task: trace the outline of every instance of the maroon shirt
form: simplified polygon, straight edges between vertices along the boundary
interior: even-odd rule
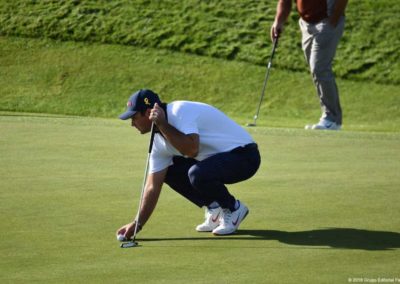
[[[327,0],[294,0],[296,3],[297,9],[300,15],[303,20],[309,23],[316,23],[328,17],[327,10]]]

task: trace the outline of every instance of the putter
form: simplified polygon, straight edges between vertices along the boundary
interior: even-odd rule
[[[269,73],[272,65],[272,61],[274,56],[278,41],[278,37],[275,37],[273,41],[273,45],[272,52],[270,56],[269,61],[267,66],[267,70],[262,90],[261,95],[258,106],[256,114],[254,116],[254,121],[253,123],[249,123],[245,126],[247,126],[253,127],[257,125],[256,124],[258,118],[261,105],[262,102],[265,94],[265,91],[267,83],[269,77]]]
[[[139,204],[138,211],[135,220],[135,227],[133,237],[132,239],[128,240],[120,245],[121,248],[129,248],[138,246],[138,242],[134,241],[136,240],[137,231],[140,218],[140,208],[141,210],[144,195],[144,191],[147,179],[150,155],[152,150],[153,143],[155,131],[154,123],[152,123],[151,130],[151,134],[148,152],[146,164],[143,181],[142,186],[141,194]]]

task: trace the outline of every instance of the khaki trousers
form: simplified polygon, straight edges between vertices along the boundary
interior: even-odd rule
[[[332,68],[332,62],[334,58],[339,41],[343,33],[345,21],[345,17],[343,16],[336,27],[334,27],[329,23],[327,19],[315,24],[308,23],[301,19],[299,21],[302,34],[302,47],[305,57],[310,69],[320,102],[322,113],[321,119],[322,118],[335,122],[340,125],[342,124],[342,111],[339,98],[339,94],[334,74]]]

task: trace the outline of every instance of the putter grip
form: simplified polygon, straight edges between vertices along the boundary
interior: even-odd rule
[[[152,150],[154,137],[155,133],[155,126],[153,121],[151,128],[151,134],[149,146],[148,153],[150,154]]]
[[[274,56],[276,48],[277,48],[278,42],[279,37],[275,37],[273,41],[273,45],[272,52],[270,58],[269,64],[272,64],[272,60]]]

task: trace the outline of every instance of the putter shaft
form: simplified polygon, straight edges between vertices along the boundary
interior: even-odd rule
[[[254,121],[253,123],[249,123],[248,126],[256,126],[256,123],[259,115],[261,104],[263,100],[265,93],[266,88],[270,70],[272,65],[272,61],[274,56],[278,41],[278,38],[274,38],[272,51],[270,56],[269,61],[267,65],[267,69],[266,73],[262,90],[256,113],[254,116]]]

